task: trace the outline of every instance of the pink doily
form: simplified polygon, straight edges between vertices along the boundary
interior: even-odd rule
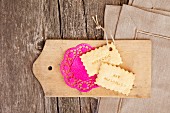
[[[75,88],[82,92],[86,92],[91,90],[93,88],[99,87],[94,83],[97,76],[98,75],[91,76],[93,77],[88,77],[87,71],[86,71],[82,61],[81,62],[80,56],[85,53],[89,51],[94,49],[95,48],[87,44],[80,44],[75,47],[68,49],[65,53],[63,61],[61,62],[60,69],[61,72],[64,77],[64,79],[67,85],[73,88]]]

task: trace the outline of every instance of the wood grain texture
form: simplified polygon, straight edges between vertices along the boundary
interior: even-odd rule
[[[127,0],[108,0],[104,1],[100,0],[92,0],[94,1],[88,0],[81,0],[83,1],[78,0],[79,3],[78,3],[74,1],[70,2],[72,1],[65,2],[64,0],[60,0],[60,11],[62,19],[61,20],[61,33],[63,38],[70,39],[101,39],[102,35],[101,31],[98,31],[94,29],[94,24],[91,18],[91,16],[96,15],[96,14],[99,15],[103,14],[105,6],[105,4],[113,4],[117,5],[125,3],[129,3],[128,2]],[[97,100],[92,98],[82,98],[87,101],[92,100],[92,101],[88,104],[92,106],[82,106],[80,110],[84,110],[84,112],[97,112],[95,108],[100,105],[97,102]],[[71,18],[64,14],[68,14],[73,15],[71,16],[75,18]],[[101,16],[100,20],[103,21],[104,15],[103,17]],[[81,24],[82,25],[78,24],[75,23],[80,22]],[[83,12],[83,16],[82,18],[82,14],[79,13],[82,12]],[[83,33],[83,37],[79,35]],[[100,7],[97,5],[101,3]],[[67,9],[64,7],[68,7],[70,8]],[[82,24],[82,21],[86,23]],[[84,101],[81,101],[83,105]],[[83,107],[87,107],[88,108],[86,109]],[[69,6],[70,4],[72,7],[69,7]],[[90,111],[88,110],[87,109],[90,109]],[[79,7],[79,9],[76,8]],[[79,5],[81,6],[76,6]],[[98,35],[96,34],[99,33]],[[97,6],[98,8],[96,8]],[[84,33],[85,31],[85,35]],[[67,99],[69,99],[68,97]],[[93,13],[94,12],[96,13]],[[90,33],[91,32],[93,33]],[[98,38],[95,38],[96,37]],[[95,103],[92,103],[93,102]]]
[[[61,4],[69,4],[69,1],[59,0],[35,0],[31,1],[21,0],[17,0],[13,1],[9,0],[0,0],[0,51],[0,63],[0,86],[0,112],[3,113],[24,113],[22,112],[30,113],[34,112],[39,113],[54,113],[65,111],[60,109],[66,109],[66,107],[62,107],[65,103],[70,104],[79,108],[74,102],[70,102],[70,98],[66,98],[58,104],[58,101],[63,98],[44,98],[43,92],[37,80],[33,76],[31,70],[33,61],[37,58],[43,48],[45,38],[46,39],[57,39],[56,38],[77,39],[79,36],[79,39],[101,39],[102,35],[101,31],[97,31],[93,29],[94,25],[92,21],[90,16],[94,14],[103,15],[105,4],[118,4],[127,3],[127,0],[108,0],[104,1],[92,0],[94,1],[87,0],[80,3],[76,3],[76,0],[72,0],[71,5],[73,7],[66,7]],[[98,100],[91,98],[74,98],[77,100],[81,100],[81,111],[88,112],[95,112],[98,104]],[[74,18],[78,12],[80,16],[82,12],[86,12],[82,15],[85,17],[78,16],[77,18]],[[103,22],[103,16],[100,16],[100,21]],[[61,16],[61,12],[68,14]],[[76,27],[84,25],[86,27]],[[77,8],[73,8],[77,4]],[[69,15],[70,13],[75,16]],[[90,25],[90,31],[88,29]],[[76,104],[79,101],[75,101]],[[88,17],[89,20],[87,20],[87,15]],[[78,25],[79,22],[81,25]],[[78,5],[82,4],[82,6]],[[96,6],[98,7],[96,10]]]
[[[97,107],[99,106],[95,106],[98,104],[98,99],[91,98],[87,97],[80,97],[81,101],[80,99],[81,104],[80,102],[81,108],[81,113],[95,113],[99,110],[98,109]]]
[[[67,39],[87,39],[86,35],[86,31],[85,27],[86,23],[85,22],[84,9],[84,5],[82,0],[60,0],[60,4],[61,18],[62,18],[61,21],[62,37],[62,38]]]
[[[94,29],[96,26],[93,20],[92,21],[92,16],[93,16],[97,15],[98,17],[99,22],[101,26],[104,26],[104,16],[105,6],[108,5],[121,5],[125,3],[128,3],[128,0],[104,0],[106,1],[100,0],[84,0],[84,6],[86,7],[84,7],[86,19],[86,27],[87,37],[90,39],[103,39],[103,31],[99,30],[96,30]]]
[[[59,7],[60,5],[60,21],[61,35],[63,39],[87,39],[86,34],[86,30],[85,25],[86,27],[84,12],[84,5],[82,0],[59,0],[60,2]],[[82,106],[76,106],[80,104],[77,103],[80,103],[80,98],[74,98],[74,99],[76,103],[71,103],[70,100],[71,102],[73,98],[58,98],[60,102],[60,104],[59,105],[62,112],[65,112],[64,109],[71,109],[72,105],[74,107],[75,105],[75,110],[79,109],[78,113],[82,111],[81,110],[80,107]],[[93,105],[96,106],[97,104]],[[83,106],[82,109],[84,108]],[[89,100],[88,98],[87,100]],[[91,109],[90,107],[89,109]],[[67,112],[69,112],[68,110]],[[72,112],[74,112],[73,110]],[[66,106],[63,106],[64,105]],[[68,107],[70,108],[67,108]]]
[[[81,108],[80,103],[80,98],[76,97],[74,98],[68,98],[70,99],[66,98],[60,98],[58,102],[59,106],[59,113],[81,113],[81,109],[79,108]]]
[[[0,6],[1,10],[0,11],[0,36],[1,40],[0,51],[1,61],[0,59],[1,68],[0,72],[1,74],[0,85],[1,83],[0,90],[1,88],[0,97],[0,113],[29,113],[33,112],[42,113],[44,112],[44,101],[43,92],[39,84],[33,75],[31,70],[31,66],[34,59],[37,55],[37,51],[34,47],[34,42],[36,38],[42,36],[39,32],[39,22],[42,20],[41,15],[43,13],[41,9],[42,2],[41,0],[31,1],[16,0],[14,1],[0,0]]]
[[[59,113],[58,102],[58,98],[50,98],[46,97],[45,100],[45,113]]]
[[[99,47],[106,43],[106,41],[104,40],[46,40],[46,42],[43,50],[41,54],[34,63],[33,66],[33,72],[34,74],[41,84],[43,88],[46,97],[78,97],[76,96],[82,97],[92,97],[96,96],[107,97],[111,96],[112,97],[121,97],[128,98],[126,97],[141,98],[145,98],[150,97],[151,83],[151,42],[148,40],[116,40],[115,43],[118,50],[123,60],[123,65],[122,63],[121,67],[132,72],[136,75],[134,83],[134,87],[131,91],[131,93],[127,96],[118,93],[101,87],[97,88],[94,89],[88,92],[84,93],[72,88],[68,87],[65,83],[60,71],[60,64],[63,59],[65,51],[70,48],[72,47],[76,47],[78,44],[85,43],[89,44],[94,47]],[[48,70],[48,66],[52,66],[52,70]],[[140,49],[140,51],[137,50]]]

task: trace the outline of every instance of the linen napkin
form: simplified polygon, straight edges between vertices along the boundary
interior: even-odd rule
[[[153,58],[152,63],[152,95],[151,99],[124,99],[123,103],[122,112],[123,113],[132,113],[137,111],[140,113],[144,112],[153,113],[164,113],[168,112],[170,108],[167,106],[170,106],[170,99],[168,99],[170,96],[170,74],[169,76],[170,70],[170,40],[164,39],[165,38],[170,38],[170,17],[163,14],[161,14],[161,10],[158,15],[155,11],[153,14],[152,10],[148,11],[144,9],[140,9],[132,6],[124,5],[123,6],[120,15],[118,18],[117,26],[115,29],[113,26],[106,26],[107,24],[108,25],[109,21],[105,21],[105,27],[107,29],[113,29],[113,31],[116,31],[115,36],[116,39],[151,39],[153,43],[153,50],[152,54]],[[105,13],[105,20],[108,20],[111,16],[110,17],[107,15],[113,15]],[[132,106],[133,106],[133,109],[127,109]],[[113,21],[117,21],[116,16]],[[107,8],[106,6],[107,11],[108,6]]]
[[[162,10],[166,11],[170,11],[170,6],[169,8],[170,0],[129,0],[129,3],[127,4],[131,5],[144,8],[153,9]]]

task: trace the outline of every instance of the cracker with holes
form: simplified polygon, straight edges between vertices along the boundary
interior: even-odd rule
[[[130,91],[131,90],[134,83],[135,77],[135,75],[131,72],[126,71],[123,69],[119,67],[111,65],[106,63],[102,63],[101,67],[100,68],[98,76],[95,83],[100,86],[110,90],[113,90],[126,95],[129,95]]]
[[[98,74],[101,63],[104,62],[114,65],[118,65],[122,63],[122,60],[119,53],[118,52],[118,51],[113,43],[110,43],[110,44],[102,46],[103,47],[96,48],[96,49],[86,53],[87,54],[82,54],[84,55],[80,56],[81,60],[82,61],[84,66],[85,66],[85,70],[86,69],[89,76],[93,76],[94,74]]]

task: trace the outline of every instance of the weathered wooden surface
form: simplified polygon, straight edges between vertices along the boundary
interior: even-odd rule
[[[40,85],[33,75],[31,70],[33,61],[37,58],[41,51],[43,47],[43,43],[46,38],[51,39],[55,37],[69,39],[102,39],[103,33],[94,29],[94,24],[90,17],[93,15],[100,15],[99,18],[100,22],[103,23],[103,19],[105,4],[118,4],[127,3],[127,0],[105,0],[107,1],[99,0],[31,0],[33,1],[25,0],[0,0],[0,53],[0,113],[63,113],[63,112],[70,113],[90,113],[90,112],[94,113],[98,111],[99,100],[91,98],[44,98],[44,95]],[[115,109],[111,109],[111,111],[117,111],[117,99],[113,100],[115,103]]]

